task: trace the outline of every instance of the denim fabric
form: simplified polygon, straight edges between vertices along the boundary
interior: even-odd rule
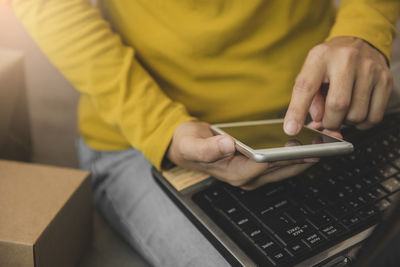
[[[156,183],[151,174],[151,165],[145,158],[140,151],[133,149],[118,151],[95,151],[87,146],[81,139],[78,144],[79,150],[79,162],[82,169],[92,172],[93,197],[95,205],[112,227],[153,266],[169,266],[173,267],[186,266],[230,266],[227,262],[182,213]]]

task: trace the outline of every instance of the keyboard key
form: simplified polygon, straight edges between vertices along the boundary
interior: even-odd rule
[[[326,209],[327,211],[328,212],[336,218],[338,219],[342,217],[343,217],[349,213],[350,209],[342,202],[334,206],[329,207]]]
[[[381,184],[388,192],[392,192],[396,191],[400,189],[400,182],[396,179],[393,177],[382,182]]]
[[[270,258],[274,261],[276,265],[279,265],[284,263],[290,260],[291,258],[291,256],[284,250],[282,249],[270,255]]]
[[[299,239],[310,231],[314,229],[311,225],[305,222],[301,223],[297,223],[290,226],[287,226],[282,229],[284,230],[276,231],[276,232],[279,237],[286,243],[290,243],[295,240]]]
[[[360,218],[365,219],[370,218],[370,217],[378,215],[378,211],[375,208],[371,207],[364,207],[366,208],[362,208],[358,213],[358,216],[359,214]]]
[[[321,243],[325,240],[322,236],[317,233],[313,232],[304,237],[304,241],[309,247],[313,248]]]
[[[280,212],[290,205],[289,200],[285,199],[281,199],[266,205],[262,207],[258,208],[259,212],[259,214],[263,216],[264,218],[268,218],[272,216],[272,214],[277,214],[275,213]]]
[[[332,217],[327,214],[328,213],[322,212],[320,212],[314,215],[314,216],[310,218],[311,223],[317,227],[319,229],[323,226],[327,224],[332,222],[333,221]]]
[[[251,231],[247,231],[247,233],[249,237],[254,239],[255,238],[256,238],[262,234],[262,231],[258,228],[256,228]]]
[[[268,184],[264,187],[261,190],[263,196],[267,198],[264,199],[270,199],[274,197],[281,196],[286,190],[286,188],[281,184],[275,183],[277,184]]]
[[[374,198],[379,199],[384,197],[388,194],[387,193],[384,189],[379,186],[376,186],[374,187],[367,192],[368,193],[366,194],[371,193],[376,197]]]
[[[351,200],[350,198],[347,202],[347,205],[353,209],[355,210],[361,207],[362,205],[362,204],[358,199],[354,198],[353,198]]]
[[[374,173],[368,174],[368,176],[373,182],[374,183],[380,183],[383,179],[384,181],[385,177],[377,172],[372,172]]]
[[[393,194],[388,197],[389,199],[392,203],[397,201],[400,197],[400,191],[398,192],[397,192]]]
[[[350,215],[345,217],[340,221],[347,227],[352,227],[361,222],[360,218],[358,216],[354,215]]]
[[[307,251],[308,251],[308,247],[301,241],[297,241],[297,242],[292,243],[287,246],[287,249],[295,256],[299,255]]]
[[[250,219],[246,216],[248,215],[244,215],[240,217],[234,221],[239,228],[243,230],[250,226],[253,222],[250,222]]]
[[[326,237],[331,238],[335,237],[340,234],[343,233],[344,229],[340,224],[335,223],[331,223],[322,228],[321,231]]]
[[[243,224],[241,228],[241,230],[245,233],[252,239],[254,239],[261,235],[263,233],[260,226],[253,222],[248,222],[244,224]]]
[[[356,200],[360,202],[362,205],[366,204],[372,200],[368,198],[369,197],[364,194],[366,193],[362,193],[356,197]]]
[[[237,221],[241,220],[245,216],[243,212],[236,206],[235,206],[233,202],[232,205],[230,205],[226,203],[217,202],[215,206],[218,209],[226,216],[233,221]]]
[[[210,189],[205,193],[205,197],[211,202],[214,202],[220,200],[222,200],[227,197],[226,191],[225,193],[223,189],[216,187]]]
[[[388,164],[384,166],[378,170],[379,174],[384,178],[388,178],[398,173],[397,169],[392,166]]]
[[[282,229],[282,227],[290,226],[293,225],[294,221],[287,215],[283,213],[281,213],[277,215],[265,220],[264,223],[268,226],[273,230],[275,231],[277,229]]]
[[[387,155],[388,160],[390,161],[394,161],[396,159],[397,155],[393,154],[395,153],[389,152]]]
[[[375,183],[374,180],[367,176],[363,176],[361,179],[361,181],[366,185],[364,186],[369,187]]]
[[[312,198],[304,201],[305,204],[310,211],[314,213],[318,212],[320,210],[326,206],[327,206],[327,204],[323,199],[319,198]]]
[[[386,199],[382,199],[382,200],[375,204],[375,206],[378,210],[382,212],[386,210],[386,209],[390,207],[391,203],[387,200]]]
[[[398,158],[392,161],[392,163],[393,165],[399,169],[400,169],[400,158]]]
[[[286,214],[292,219],[296,222],[300,222],[305,220],[304,219],[310,214],[305,208],[301,207],[296,207],[296,206],[291,208],[287,210],[286,209]]]
[[[265,235],[263,235],[254,240],[254,241],[258,246],[261,250],[262,250],[268,255],[278,250],[279,248],[275,241]]]

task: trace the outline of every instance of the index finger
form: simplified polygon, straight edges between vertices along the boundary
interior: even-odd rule
[[[290,103],[284,119],[284,130],[287,135],[296,135],[300,131],[302,127],[314,96],[316,95],[325,77],[326,69],[321,56],[315,53],[310,53],[296,79],[292,94]]]

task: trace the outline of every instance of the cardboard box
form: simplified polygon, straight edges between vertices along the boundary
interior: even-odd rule
[[[31,144],[29,118],[27,100],[25,87],[24,62],[24,57],[22,52],[15,50],[0,48],[0,158],[27,161],[31,158]]]
[[[72,169],[53,167],[42,165],[0,160],[0,267],[26,267],[68,267],[75,266],[85,251],[91,238],[92,214],[90,177],[88,172]]]

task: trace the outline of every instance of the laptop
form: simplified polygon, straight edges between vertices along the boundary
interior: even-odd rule
[[[184,213],[226,259],[232,266],[313,266],[317,267],[346,266],[353,264],[360,266],[371,266],[375,263],[399,257],[393,247],[400,247],[400,206],[397,202],[400,190],[400,114],[387,115],[379,125],[367,131],[359,131],[351,127],[343,131],[344,138],[353,143],[355,149],[353,153],[348,155],[324,158],[317,164],[300,175],[278,182],[265,185],[253,191],[245,191],[204,175],[186,175],[184,170],[180,169],[161,173],[153,168],[153,176],[159,184]]]

